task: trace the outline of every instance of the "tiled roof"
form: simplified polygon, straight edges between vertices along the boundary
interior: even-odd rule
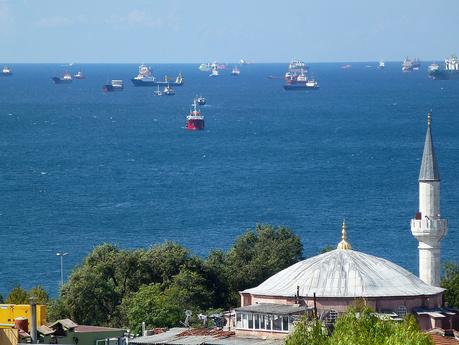
[[[436,334],[432,334],[431,336],[433,340],[435,345],[459,345],[459,340],[454,337],[448,337]]]

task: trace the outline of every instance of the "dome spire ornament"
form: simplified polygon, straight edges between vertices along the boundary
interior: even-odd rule
[[[352,248],[351,244],[348,241],[347,243],[346,230],[346,226],[345,219],[343,219],[342,230],[342,240],[338,243],[337,248],[338,249],[347,250],[351,250]]]

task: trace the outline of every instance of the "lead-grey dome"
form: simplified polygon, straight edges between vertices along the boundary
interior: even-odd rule
[[[268,279],[255,288],[244,290],[243,293],[266,296],[294,296],[299,285],[299,294],[303,297],[312,297],[315,292],[317,297],[376,297],[434,295],[442,292],[444,289],[428,285],[411,273],[399,266],[387,260],[352,250],[337,249],[326,253],[301,261],[279,272]]]

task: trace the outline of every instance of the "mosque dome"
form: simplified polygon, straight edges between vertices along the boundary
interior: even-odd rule
[[[403,268],[387,260],[360,252],[352,250],[351,244],[347,241],[345,220],[343,221],[342,230],[342,240],[337,244],[337,249],[299,262],[277,273],[256,287],[241,292],[254,295],[291,297],[298,292],[300,297],[313,297],[314,293],[319,297],[347,298],[370,297],[391,297],[436,295],[444,291],[444,289],[426,284],[422,280]]]
[[[257,287],[242,291],[253,295],[274,296],[282,296],[286,297],[295,295],[299,286],[299,295],[303,297],[312,297],[314,293],[319,297],[381,297],[433,295],[441,293],[444,289],[428,285],[414,275],[403,268],[387,260],[349,249],[335,249],[335,250],[301,261],[279,272],[266,280]]]
[[[312,297],[314,293],[319,297],[347,297],[351,298],[364,297],[383,297],[433,295],[441,293],[444,289],[428,285],[411,273],[399,266],[387,260],[353,250],[340,248],[299,262],[277,273],[256,287],[242,291],[253,295],[274,296],[282,296],[287,297],[295,295],[299,286],[299,295],[303,297]]]

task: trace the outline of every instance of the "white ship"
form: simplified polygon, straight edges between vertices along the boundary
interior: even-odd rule
[[[2,70],[2,74],[5,76],[9,76],[12,75],[12,71],[10,67],[6,66],[4,66]]]

